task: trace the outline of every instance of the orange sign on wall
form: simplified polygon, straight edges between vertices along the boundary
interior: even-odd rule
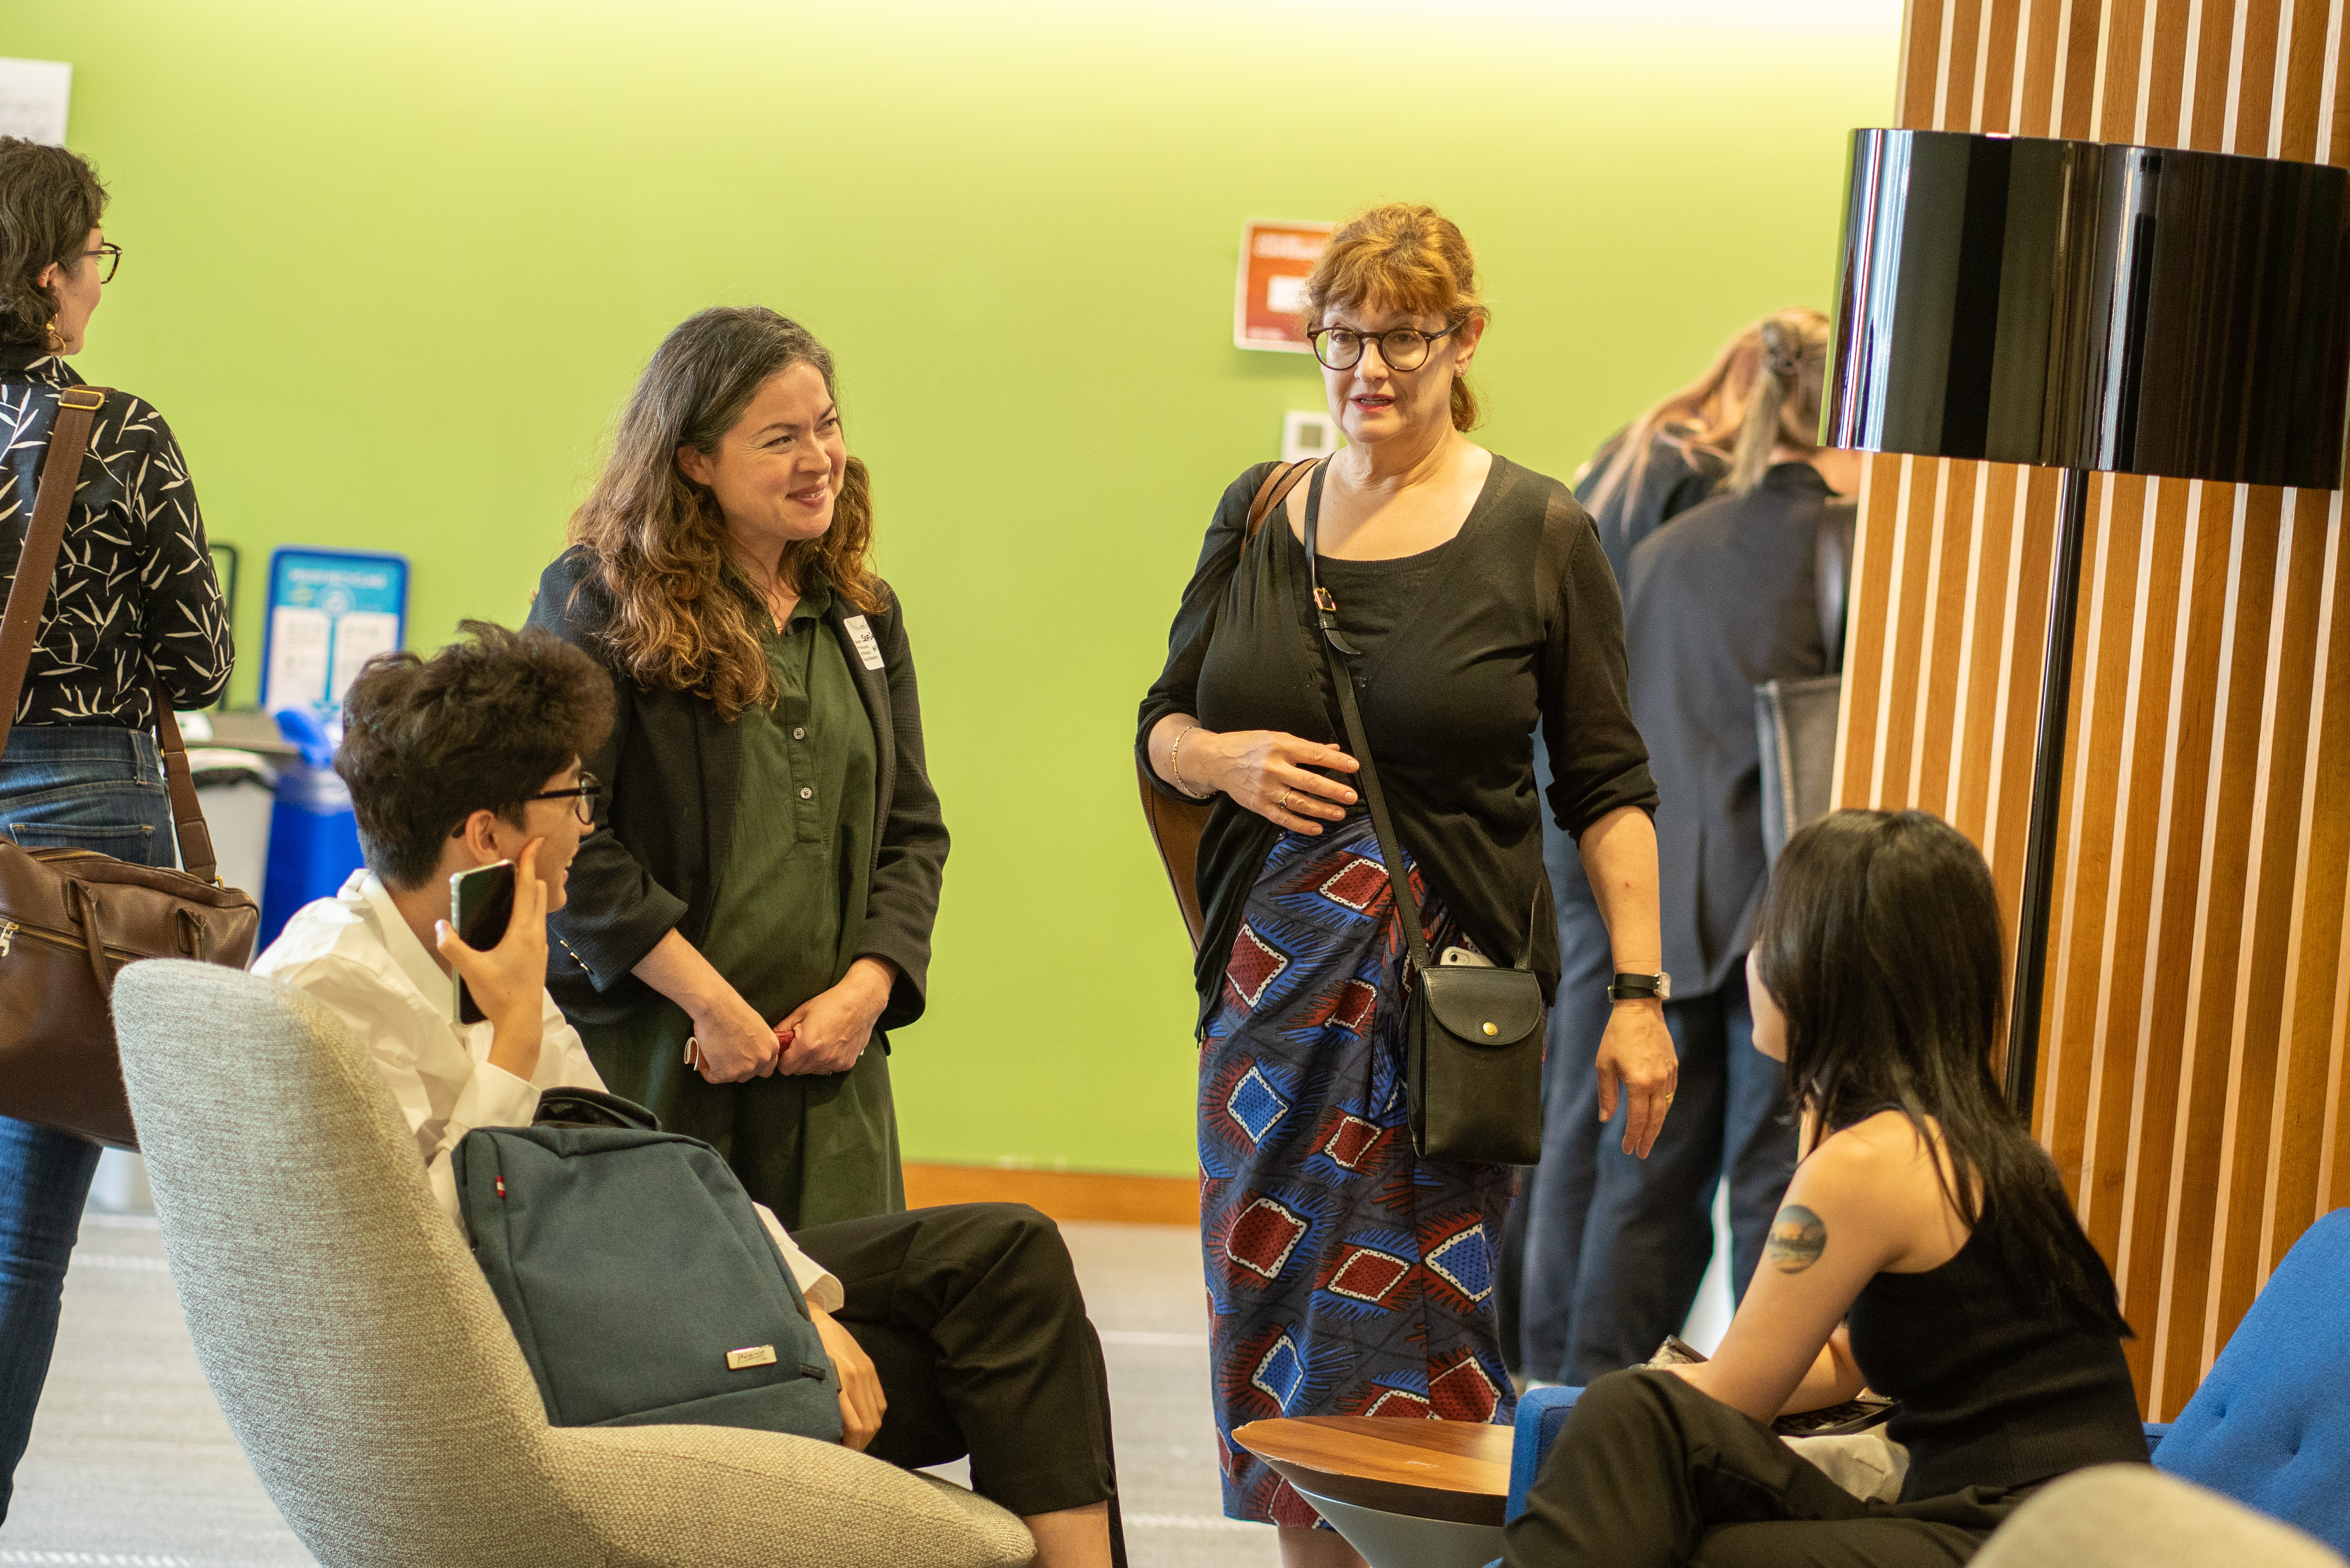
[[[1328,223],[1252,220],[1243,224],[1235,311],[1235,345],[1240,348],[1295,352],[1310,352],[1310,346],[1298,327],[1304,286],[1335,228]]]

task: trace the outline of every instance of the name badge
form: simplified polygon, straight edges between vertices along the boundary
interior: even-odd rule
[[[880,671],[885,668],[883,659],[865,615],[845,618],[842,623],[864,668],[871,671]]]

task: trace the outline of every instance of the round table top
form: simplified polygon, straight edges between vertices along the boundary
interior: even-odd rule
[[[1235,1428],[1232,1438],[1302,1490],[1388,1512],[1473,1524],[1500,1526],[1507,1497],[1513,1428],[1491,1424],[1363,1417],[1313,1417],[1261,1420]]]

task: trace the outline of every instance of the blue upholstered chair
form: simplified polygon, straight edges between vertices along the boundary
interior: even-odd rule
[[[2229,1496],[2295,1526],[2350,1555],[2350,1208],[2324,1217],[2301,1237],[2270,1278],[2176,1423],[2148,1426],[2157,1468]]]
[[[2350,1555],[2350,1208],[2329,1213],[2305,1232],[2277,1268],[2177,1421],[2147,1428],[2156,1467],[2286,1521]],[[1506,1518],[1514,1520],[1580,1388],[1531,1389],[1519,1402]]]

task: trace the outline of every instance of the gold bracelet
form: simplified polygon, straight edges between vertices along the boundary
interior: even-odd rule
[[[1180,750],[1182,741],[1188,734],[1201,726],[1194,722],[1177,734],[1170,747],[1170,769],[1173,783],[1180,793],[1194,800],[1204,800],[1210,798],[1210,794],[1191,791],[1180,774]]]

